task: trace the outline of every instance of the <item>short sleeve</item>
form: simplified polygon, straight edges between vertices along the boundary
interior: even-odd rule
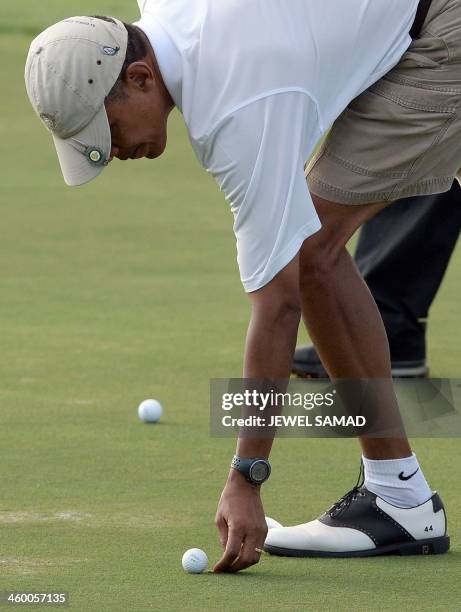
[[[316,105],[314,101],[304,93],[291,91],[270,95],[255,101],[234,112],[222,122],[209,138],[201,152],[203,165],[214,177],[230,205],[234,218],[234,228],[237,244],[237,257],[242,282],[246,291],[251,292],[263,287],[296,256],[304,240],[322,227],[309,193],[304,173],[304,165],[320,137]]]

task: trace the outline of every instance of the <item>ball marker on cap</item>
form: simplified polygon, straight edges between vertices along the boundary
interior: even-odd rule
[[[86,155],[88,159],[92,164],[97,165],[101,165],[105,164],[106,159],[103,153],[99,148],[93,147],[89,147],[86,152]]]

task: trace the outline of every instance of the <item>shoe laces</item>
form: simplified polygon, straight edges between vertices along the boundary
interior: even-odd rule
[[[363,492],[361,492],[361,488],[364,483],[364,470],[363,461],[361,461],[359,474],[356,485],[347,493],[336,502],[331,507],[327,512],[332,518],[336,518],[350,506],[352,502],[356,500],[358,495],[363,496]]]

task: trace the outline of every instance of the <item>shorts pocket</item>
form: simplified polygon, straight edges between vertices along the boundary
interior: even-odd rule
[[[398,72],[401,70],[408,70],[414,68],[418,68],[441,69],[449,60],[449,51],[447,46],[443,39],[433,34],[426,30],[420,38],[413,40],[410,46],[404,54],[395,68],[391,72]]]
[[[431,154],[431,150],[442,138],[459,111],[449,105],[454,96],[438,91],[422,91],[415,87],[391,82],[382,79],[351,102],[340,118],[334,125],[325,146],[325,155],[331,158],[354,173],[376,178],[405,179],[412,174],[426,156]]]

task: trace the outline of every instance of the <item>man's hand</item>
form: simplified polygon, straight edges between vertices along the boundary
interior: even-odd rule
[[[224,554],[214,568],[214,572],[237,572],[259,562],[260,554],[256,549],[262,549],[267,533],[267,527],[263,508],[260,496],[260,488],[250,483],[237,471],[232,469],[220,499],[215,520]]]

